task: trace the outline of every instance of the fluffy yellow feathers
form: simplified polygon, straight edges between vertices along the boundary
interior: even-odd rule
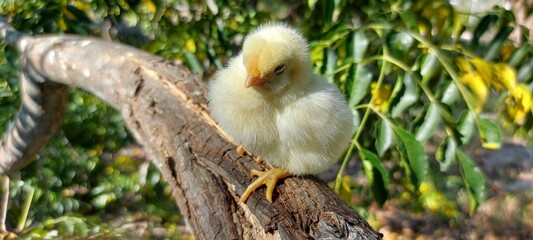
[[[272,194],[277,180],[292,175],[315,174],[326,170],[340,158],[351,138],[353,116],[342,94],[336,87],[317,75],[313,74],[306,41],[297,30],[282,24],[263,25],[246,37],[242,52],[231,60],[227,68],[220,70],[209,91],[210,105],[212,116],[233,140],[264,159],[274,167],[266,172],[253,171],[252,175],[260,176],[246,191],[241,198],[243,202],[255,189],[263,184],[267,184],[267,199],[272,203]]]

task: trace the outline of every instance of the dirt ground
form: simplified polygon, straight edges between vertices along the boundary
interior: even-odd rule
[[[478,146],[472,146],[469,150],[470,155],[485,175],[488,195],[487,200],[479,206],[476,212],[471,217],[466,214],[458,219],[446,220],[427,212],[418,214],[406,211],[398,201],[390,201],[381,208],[370,209],[371,215],[379,225],[378,230],[385,235],[385,239],[516,239],[533,239],[533,147],[525,147],[525,143],[518,141],[508,140],[500,150],[494,151],[484,149]]]

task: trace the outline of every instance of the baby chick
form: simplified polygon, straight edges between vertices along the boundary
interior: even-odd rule
[[[246,190],[240,198],[244,203],[251,193],[262,185],[267,185],[266,198],[272,204],[272,194],[278,180],[294,175],[316,174],[326,170],[340,158],[351,139],[353,116],[341,92],[334,86],[321,77],[313,73],[306,41],[298,31],[284,24],[269,24],[260,27],[248,35],[245,39],[242,51],[239,55],[231,59],[227,67],[219,71],[209,90],[209,104],[212,116],[226,133],[237,143],[256,154],[274,167],[264,172],[252,170],[251,175],[259,177]]]

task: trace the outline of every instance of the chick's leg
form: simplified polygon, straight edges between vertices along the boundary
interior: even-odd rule
[[[273,168],[266,171],[260,171],[253,169],[251,171],[251,176],[257,176],[258,178],[253,182],[249,185],[243,194],[240,199],[241,202],[245,202],[251,194],[258,188],[263,185],[267,185],[266,194],[266,199],[271,203],[273,202],[272,199],[273,192],[278,181],[287,177],[291,175],[285,170],[280,168]]]

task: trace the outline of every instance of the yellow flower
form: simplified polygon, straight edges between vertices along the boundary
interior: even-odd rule
[[[388,84],[382,84],[378,89],[377,86],[377,82],[372,82],[371,85],[371,92],[373,99],[373,104],[378,107],[380,107],[381,112],[386,112],[388,108],[389,104],[389,100],[391,93],[391,86]]]
[[[493,66],[494,71],[493,71],[495,78],[494,82],[496,82],[500,86],[502,85],[510,91],[513,91],[515,87],[517,78],[515,69],[509,65],[502,63],[498,63]],[[502,89],[497,89],[500,90]]]
[[[509,65],[502,63],[491,64],[480,58],[474,58],[469,60],[459,59],[458,58],[457,65],[461,73],[460,82],[469,87],[473,93],[478,104],[475,110],[478,112],[482,110],[484,105],[486,102],[490,86],[499,91],[506,89],[512,92],[515,88],[516,82],[516,72],[514,68]]]
[[[157,9],[157,8],[153,1],[149,0],[143,0],[142,3],[147,11],[151,13],[155,13]]]
[[[533,111],[533,96],[531,91],[526,84],[519,84],[511,91],[509,91],[510,96],[505,100],[506,107],[505,112],[505,116],[508,120],[519,124],[523,122],[523,120],[527,113]]]
[[[193,38],[189,38],[186,42],[185,45],[186,49],[191,52],[194,53],[196,52],[196,46],[195,42]]]
[[[66,24],[66,23],[63,17],[59,18],[58,17],[57,24],[59,29],[63,31],[66,31],[68,27]]]
[[[487,62],[480,58],[474,58],[469,61],[476,69],[486,83],[494,88],[499,91],[505,88],[510,90],[514,87],[516,80],[516,73],[514,69],[510,66],[503,63],[491,64]]]
[[[458,215],[457,206],[455,202],[448,198],[443,194],[431,183],[427,182],[423,182],[419,188],[420,193],[419,200],[424,206],[427,209],[432,213],[441,214],[447,217],[455,217]]]
[[[477,73],[481,76],[483,80],[487,85],[491,85],[495,87],[496,89],[500,90],[501,88],[499,85],[495,86],[491,84],[493,81],[492,79],[494,78],[492,70],[493,70],[491,64],[487,63],[487,62],[480,58],[474,58],[469,61],[469,62],[474,66],[477,71]]]
[[[477,105],[475,106],[475,110],[476,112],[480,112],[482,110],[487,98],[489,92],[489,88],[487,84],[483,80],[482,76],[476,72],[468,72],[464,74],[463,74],[460,79],[461,83],[469,87],[473,93],[476,100]]]
[[[502,61],[507,62],[512,55],[512,54],[516,48],[511,44],[505,44],[501,49],[500,51],[500,55],[502,59]]]

